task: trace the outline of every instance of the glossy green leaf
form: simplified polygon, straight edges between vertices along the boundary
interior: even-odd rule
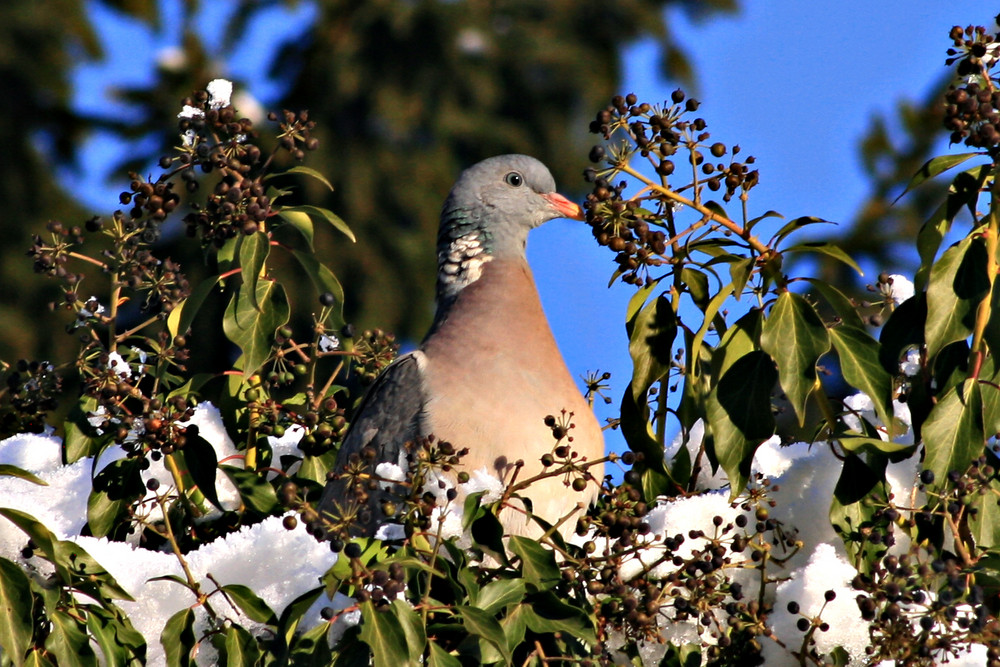
[[[903,444],[882,440],[881,438],[847,434],[837,436],[837,440],[845,451],[858,454],[870,452],[888,455],[908,455],[913,452],[916,446]]]
[[[15,664],[19,664],[31,644],[33,632],[32,613],[32,596],[28,578],[18,565],[4,558],[0,558],[0,652]]]
[[[789,221],[778,230],[774,235],[769,245],[773,247],[779,245],[788,236],[798,230],[810,225],[819,224],[835,224],[831,222],[817,217],[809,216],[802,216]]]
[[[928,220],[924,222],[918,233],[916,246],[920,260],[920,265],[914,277],[914,286],[916,291],[922,291],[926,286],[935,258],[944,238],[950,230],[953,220],[953,215],[948,215],[950,207],[947,201],[939,206]]]
[[[48,486],[48,483],[31,472],[10,464],[0,464],[0,477],[12,477],[24,480],[40,486]]]
[[[669,301],[665,296],[661,295],[647,304],[636,316],[630,328],[629,350],[633,363],[633,372],[631,384],[634,400],[641,401],[652,384],[664,376],[669,370],[673,352],[673,344],[678,328],[678,321]]]
[[[391,613],[376,611],[371,600],[359,604],[362,616],[362,622],[360,628],[360,639],[369,646],[372,651],[374,662],[374,667],[416,667],[411,661],[406,644],[406,635],[397,617]]]
[[[167,456],[176,456],[183,460],[185,472],[190,475],[191,480],[205,498],[217,508],[223,509],[220,504],[217,487],[218,457],[216,450],[209,442],[200,436],[189,432],[186,436],[186,443],[183,449]]]
[[[818,381],[816,365],[820,357],[830,349],[830,337],[827,329],[811,304],[802,296],[789,292],[784,292],[779,296],[763,326],[761,336],[761,347],[777,364],[781,386],[797,415],[800,427],[805,421],[806,405]]]
[[[944,252],[931,270],[927,292],[927,320],[925,330],[928,357],[932,360],[946,345],[967,338],[971,333],[978,305],[989,289],[989,281],[987,275],[987,253],[982,239],[970,235]]]
[[[128,618],[117,613],[113,613],[102,607],[90,606],[87,616],[87,628],[100,647],[102,655],[101,664],[110,667],[128,667],[146,662],[146,641],[142,634],[135,629]]]
[[[782,252],[789,253],[816,253],[828,256],[845,264],[857,272],[859,276],[863,276],[864,274],[859,265],[844,251],[838,246],[832,243],[816,241],[817,242],[804,242],[787,248]]]
[[[408,603],[400,599],[396,599],[391,604],[391,611],[398,620],[406,638],[406,646],[409,651],[409,657],[412,664],[416,665],[420,664],[427,640],[424,623],[420,616]]]
[[[758,223],[766,219],[773,218],[784,218],[784,216],[773,210],[769,210],[762,214],[751,219],[746,223],[745,227],[748,231],[753,229]]]
[[[322,173],[314,169],[300,165],[297,165],[280,172],[271,173],[264,177],[265,182],[266,181],[277,176],[282,176],[288,174],[302,174],[318,181],[327,187],[331,191],[335,191],[332,185]]]
[[[167,318],[167,327],[172,337],[184,335],[190,328],[200,308],[211,293],[217,288],[221,275],[204,279],[197,283],[188,296],[177,304],[171,311]]]
[[[331,270],[323,264],[312,254],[293,250],[292,254],[299,262],[313,283],[320,294],[328,292],[334,295],[336,307],[332,309],[334,316],[333,326],[339,326],[343,324],[342,311],[344,300],[343,288]]]
[[[245,629],[237,625],[230,625],[225,629],[224,642],[225,666],[230,667],[240,667],[256,665],[261,656],[260,648],[257,643],[257,639]]]
[[[563,633],[576,638],[592,646],[596,644],[597,640],[592,622],[584,611],[563,601],[554,593],[550,591],[534,597],[525,605],[527,613],[525,619],[527,626],[536,633]]]
[[[279,217],[281,218],[301,235],[306,242],[310,251],[314,251],[314,238],[315,232],[313,220],[308,214],[300,210],[292,210],[283,208],[277,211]]]
[[[732,262],[729,265],[730,278],[732,282],[734,298],[738,301],[742,295],[747,282],[751,275],[756,263],[755,259],[751,257],[745,257]]]
[[[522,578],[529,586],[533,586],[538,590],[546,590],[551,588],[560,581],[560,573],[553,551],[542,546],[538,541],[521,536],[516,535],[509,538],[509,549],[521,559]]]
[[[644,455],[644,464],[649,467],[662,466],[663,458],[663,446],[656,438],[650,426],[648,415],[649,411],[644,400],[640,405],[634,398],[630,383],[626,388],[620,404],[620,426],[622,434],[631,450]]]
[[[462,662],[456,657],[452,655],[431,639],[429,643],[430,652],[429,653],[428,663],[429,667],[462,667]]]
[[[509,605],[521,602],[527,591],[525,579],[500,579],[488,583],[480,589],[473,603],[477,607],[491,614],[497,614]]]
[[[239,584],[230,584],[221,587],[220,591],[239,608],[247,617],[256,622],[268,625],[276,625],[278,619],[272,609],[249,587]]]
[[[273,486],[261,475],[244,469],[226,465],[220,465],[219,469],[223,471],[238,489],[242,500],[245,505],[264,515],[270,515],[278,511],[281,505]]]
[[[197,640],[194,630],[194,613],[192,609],[185,608],[172,615],[165,625],[160,637],[160,641],[164,648],[168,667],[192,667],[196,664],[192,656]]]
[[[688,267],[681,268],[681,281],[686,289],[691,298],[700,310],[704,311],[710,301],[712,296],[710,287],[708,277],[705,273]]]
[[[719,378],[739,359],[758,348],[763,322],[763,312],[759,309],[751,309],[731,326],[727,330],[712,353],[712,377]]]
[[[858,311],[858,307],[853,301],[837,288],[822,280],[811,278],[804,279],[820,293],[844,324],[859,329],[865,329],[866,325]]]
[[[985,434],[983,420],[983,404],[979,382],[971,379],[953,388],[941,397],[930,413],[922,428],[922,435],[925,452],[923,467],[934,472],[938,484],[946,483],[948,472],[954,470],[964,473],[971,462],[983,453],[985,444]]]
[[[352,242],[356,242],[356,237],[346,222],[332,212],[326,209],[314,206],[302,205],[303,206],[286,207],[282,209],[282,214],[293,213],[303,213],[307,215],[315,221],[326,222],[349,238]]]
[[[103,444],[108,438],[95,437],[93,428],[88,421],[88,416],[97,410],[97,399],[92,397],[84,396],[71,407],[67,420],[64,422],[65,436],[63,444],[64,457],[68,465],[82,458],[95,457],[101,451]]]
[[[345,638],[357,632],[357,626],[350,628],[340,640],[350,644],[355,649],[340,653],[335,659],[328,640],[329,628],[324,622],[292,637],[289,664],[298,667],[369,667],[371,663],[367,647],[359,641],[351,642]]]
[[[324,592],[325,588],[321,586],[305,592],[290,602],[280,614],[279,623],[279,631],[286,642],[291,642],[297,628],[304,614],[311,608],[313,604]]]
[[[106,537],[125,518],[133,504],[145,495],[146,489],[141,477],[141,458],[127,457],[113,462],[100,471],[93,479],[93,488],[87,500],[87,520],[92,534],[96,537]]]
[[[950,154],[935,157],[929,160],[922,165],[911,179],[902,193],[897,197],[897,201],[907,193],[925,182],[980,154],[973,152],[972,153]]]
[[[248,376],[259,370],[270,354],[275,330],[289,321],[290,307],[283,287],[276,282],[265,280],[258,283],[255,299],[249,295],[245,285],[240,287],[234,295],[226,309],[223,320],[223,329],[227,338],[239,346],[243,353],[244,375]],[[260,311],[255,307],[254,302],[260,305]]]
[[[239,252],[241,272],[246,294],[250,296],[251,302],[256,310],[260,310],[260,304],[257,300],[257,287],[262,275],[265,264],[270,252],[270,243],[266,233],[259,231],[244,237]]]
[[[876,413],[886,428],[891,438],[895,436],[892,403],[893,379],[882,366],[879,360],[879,344],[867,331],[847,325],[829,328],[829,333],[840,360],[841,371],[851,386],[865,393],[872,399]]]
[[[97,667],[98,663],[97,657],[90,643],[89,638],[78,620],[65,611],[57,610],[48,610],[46,616],[49,627],[49,633],[45,641],[45,648],[53,654],[61,665],[71,665],[85,667]]]
[[[716,460],[726,473],[731,485],[731,495],[735,496],[742,492],[748,480],[753,455],[759,445],[774,434],[775,426],[770,400],[771,390],[778,376],[773,360],[764,352],[754,351],[737,360],[721,378],[709,396],[707,403],[707,416],[714,441],[713,451]]]
[[[860,456],[850,455],[845,457],[842,470],[835,488],[830,510],[830,520],[834,528],[844,541],[844,545],[853,562],[857,562],[863,571],[869,571],[872,564],[878,561],[878,557],[885,547],[880,544],[876,545],[867,540],[861,532],[873,519],[877,510],[884,507],[888,503],[884,478],[884,458],[872,469]],[[859,559],[859,552],[866,556]]]
[[[495,618],[483,610],[468,606],[456,605],[455,610],[460,617],[466,630],[471,634],[477,636],[495,648],[508,664],[511,658],[503,629]]]

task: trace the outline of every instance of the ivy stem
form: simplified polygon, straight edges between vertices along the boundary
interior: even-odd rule
[[[769,256],[774,253],[769,247],[760,242],[758,238],[750,234],[747,230],[731,220],[714,212],[710,209],[650,180],[628,164],[624,164],[617,167],[622,171],[639,180],[649,188],[660,195],[697,211],[709,219],[719,224],[737,235],[749,244],[752,249],[762,256]]]

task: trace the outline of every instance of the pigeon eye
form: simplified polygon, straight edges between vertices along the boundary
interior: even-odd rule
[[[510,172],[504,177],[505,182],[513,187],[519,187],[523,184],[524,180],[521,174],[517,172]]]

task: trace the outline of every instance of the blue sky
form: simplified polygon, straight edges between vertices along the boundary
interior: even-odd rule
[[[750,200],[751,216],[773,209],[789,218],[809,214],[833,221],[849,221],[867,192],[858,156],[857,144],[875,115],[891,115],[899,99],[920,99],[943,74],[948,29],[955,24],[982,24],[993,30],[993,10],[976,1],[918,1],[817,3],[798,0],[744,0],[741,14],[694,24],[680,11],[671,11],[673,30],[693,61],[699,84],[695,92],[714,140],[742,146],[744,155],[755,155],[761,179]],[[534,232],[529,242],[529,256],[554,333],[575,376],[597,368],[613,372],[611,395],[617,403],[631,373],[623,321],[631,288],[606,286],[613,267],[609,251],[597,247],[586,228],[558,220]],[[81,65],[76,76],[78,105],[90,111],[108,111],[110,102],[102,87],[112,73],[119,82],[140,83],[150,77],[157,52],[179,42],[175,0],[167,0],[163,32],[156,34],[101,10],[97,15],[109,57],[106,63]],[[665,100],[677,84],[660,78],[652,43],[639,43],[626,52],[623,90],[651,102]],[[74,191],[93,193],[87,203],[102,211],[117,205],[117,188],[100,189],[96,181],[113,148],[100,136],[94,138],[88,173],[64,173],[64,178],[79,186]],[[291,12],[277,8],[266,30],[294,30],[315,11],[304,2]],[[205,3],[200,23],[208,36],[228,3]],[[220,67],[219,75],[240,78],[251,59],[244,52]],[[269,99],[281,82],[261,81],[251,92],[259,99]],[[872,279],[879,270],[897,271],[903,266],[865,267]],[[624,446],[617,433],[609,433],[609,445],[618,451]],[[612,416],[614,410],[598,405],[598,417]],[[579,183],[563,183],[563,191],[579,190]],[[828,228],[832,240],[838,229]]]

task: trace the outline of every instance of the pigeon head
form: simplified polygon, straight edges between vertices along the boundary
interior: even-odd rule
[[[524,258],[528,231],[549,220],[561,217],[582,219],[582,209],[555,191],[555,182],[547,167],[536,159],[523,155],[503,155],[484,160],[465,170],[456,182],[444,204],[438,238],[438,258],[439,264],[438,293],[439,299],[453,296],[464,287],[478,279],[484,263],[496,258],[509,259]]]

